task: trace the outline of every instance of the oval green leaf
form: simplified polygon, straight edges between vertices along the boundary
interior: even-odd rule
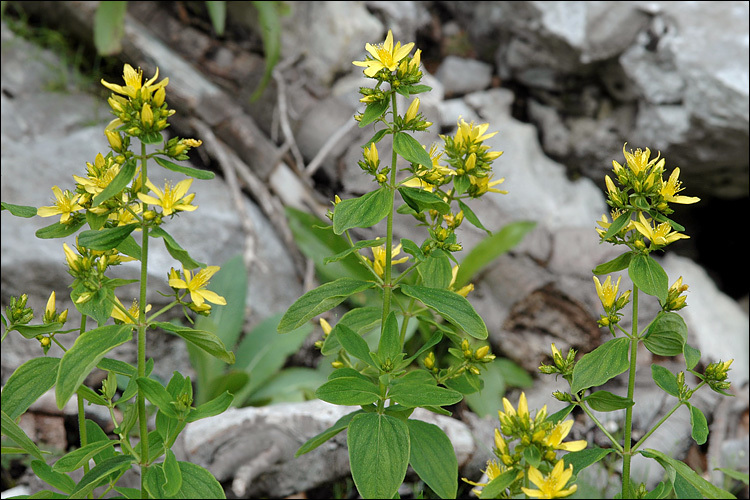
[[[417,299],[471,336],[478,339],[486,339],[488,335],[487,327],[483,320],[476,312],[466,298],[451,291],[438,289],[415,285],[403,285],[399,288],[405,295]]]
[[[104,228],[100,230],[89,230],[81,232],[78,238],[78,244],[83,247],[93,250],[102,251],[109,250],[114,248],[125,240],[139,225],[137,224],[129,224],[122,226],[118,226],[110,228]]]
[[[457,479],[458,465],[454,449],[450,440],[443,430],[433,424],[410,418],[406,423],[409,431],[410,453],[409,463],[422,480],[435,492],[439,498],[455,498],[457,493]]]
[[[201,180],[212,180],[216,175],[211,171],[176,164],[163,158],[155,157],[155,161],[161,166],[168,170],[180,173]]]
[[[145,480],[145,486],[151,498],[213,499],[222,499],[226,498],[223,488],[214,476],[206,469],[198,465],[187,462],[179,461],[177,463],[182,479],[178,492],[171,496],[167,494],[162,464],[155,464],[148,468]]]
[[[70,494],[69,498],[84,498],[98,486],[102,483],[107,480],[110,474],[118,472],[129,468],[135,457],[128,455],[118,455],[104,460],[86,473]]]
[[[347,230],[356,227],[365,228],[373,226],[379,222],[389,214],[392,208],[393,192],[387,188],[383,187],[359,197],[343,200],[334,207],[333,228],[335,234],[340,235]]]
[[[632,252],[629,251],[605,263],[599,265],[591,272],[597,275],[610,274],[627,269],[633,256]]]
[[[331,380],[320,386],[315,393],[318,398],[329,403],[341,405],[366,405],[376,402],[380,397],[379,392],[379,388],[370,381],[355,377],[339,377]]]
[[[431,168],[432,166],[432,160],[429,154],[423,146],[415,139],[410,135],[404,132],[399,132],[394,135],[393,146],[394,150],[401,156],[409,162],[419,164]]]
[[[684,348],[687,338],[687,327],[681,316],[673,312],[661,314],[651,323],[644,338],[643,342],[647,349],[654,354],[661,356],[675,356],[683,353]]]
[[[642,254],[636,254],[632,258],[628,266],[628,273],[631,279],[636,286],[645,293],[659,298],[663,304],[666,300],[669,286],[667,273],[664,270],[653,258],[648,255]]]
[[[119,442],[107,439],[103,441],[92,442],[65,455],[55,462],[52,469],[58,472],[71,472],[80,468],[87,464],[91,458],[106,449],[113,446]]]
[[[409,461],[410,447],[409,431],[406,424],[396,417],[374,413],[364,413],[353,418],[348,427],[347,439],[352,477],[359,492],[364,499],[393,499],[405,477]]]
[[[133,325],[109,325],[87,331],[80,335],[73,345],[63,356],[60,362],[56,382],[55,394],[58,408],[62,409],[70,398],[76,391],[78,387],[108,351],[127,342],[132,339],[132,331]]]
[[[706,417],[700,409],[689,403],[691,426],[691,435],[698,445],[703,445],[707,440],[709,432]]]
[[[651,365],[652,377],[657,386],[659,387],[667,393],[675,397],[679,397],[679,385],[676,376],[666,368],[660,365],[653,364]]]
[[[44,461],[44,457],[41,451],[37,446],[13,420],[3,410],[0,411],[1,417],[1,434],[14,442],[26,452],[39,460]]]
[[[407,407],[442,406],[455,404],[462,400],[463,396],[460,392],[446,388],[428,384],[404,382],[394,385],[388,393],[388,397],[393,401]]]
[[[160,227],[151,229],[150,236],[161,237],[169,254],[183,265],[187,269],[194,269],[200,267],[206,267],[206,264],[196,261],[175,241],[173,237]]]
[[[1,405],[11,419],[15,419],[25,412],[33,403],[54,385],[57,375],[57,371],[61,358],[47,357],[38,357],[30,360],[18,367],[9,378],[2,390]]]
[[[609,380],[626,371],[629,365],[628,361],[629,357],[630,339],[622,337],[610,340],[582,357],[574,367],[571,388],[571,392],[576,393],[584,389],[602,385]]]
[[[597,391],[583,399],[585,400],[592,409],[603,412],[613,411],[632,407],[634,403],[631,399],[613,394],[607,391]]]
[[[153,325],[181,337],[193,345],[201,349],[211,355],[229,364],[234,364],[235,360],[234,353],[227,350],[225,345],[217,335],[211,332],[176,325],[166,322],[154,322]]]
[[[29,218],[33,217],[37,215],[37,207],[28,206],[16,205],[4,202],[0,202],[0,206],[2,210],[7,210],[13,215],[18,217]]]

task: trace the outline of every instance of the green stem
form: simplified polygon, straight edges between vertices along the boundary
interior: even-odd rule
[[[588,416],[606,436],[610,440],[617,451],[621,453],[623,452],[623,448],[612,435],[608,432],[604,426],[595,416],[585,404],[581,401],[579,405]]]
[[[79,435],[81,447],[85,447],[88,443],[85,419],[85,411],[83,398],[79,393],[77,396],[78,417]],[[80,333],[81,335],[86,331],[87,315],[82,315],[81,320]],[[84,474],[88,473],[90,469],[88,462],[83,465]],[[93,498],[93,493],[89,493],[88,498]]]
[[[675,411],[685,403],[680,401],[666,414],[660,419],[658,423],[643,436],[633,447],[633,451],[637,451],[640,447],[646,440],[649,437],[672,415]]]
[[[139,312],[137,351],[137,371],[138,377],[146,377],[146,315],[148,262],[148,228],[145,218],[142,223],[142,245],[140,279]],[[141,457],[140,463],[141,475],[141,498],[149,498],[145,486],[146,467],[149,459],[147,418],[144,394],[139,390],[137,396],[138,417],[141,449],[140,453]],[[141,177],[142,181],[141,192],[147,194],[147,173],[146,144],[141,142]],[[144,203],[144,212],[148,209],[148,205]]]
[[[385,260],[385,265],[383,289],[383,309],[381,329],[381,334],[386,322],[387,317],[390,311],[391,299],[393,283],[391,278],[392,274],[392,253],[393,231],[394,205],[396,178],[397,153],[393,148],[392,155],[390,176],[388,188],[391,190],[390,201],[390,208],[388,212],[386,225]],[[397,105],[396,92],[391,95],[393,117],[397,117]]]
[[[638,288],[634,283],[632,295],[632,336],[630,336],[630,360],[627,398],[633,402],[635,384],[636,364],[638,341],[637,335],[638,329],[638,304],[639,292]],[[632,445],[631,441],[632,433],[632,425],[633,405],[626,409],[623,449],[622,499],[631,498],[630,478],[630,474],[632,454]]]

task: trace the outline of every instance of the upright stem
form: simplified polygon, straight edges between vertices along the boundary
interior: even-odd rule
[[[632,433],[632,420],[633,406],[626,408],[623,450],[622,499],[632,498],[630,484],[630,476],[632,453],[631,439]],[[631,343],[630,354],[630,361],[627,398],[633,402],[635,381],[637,348],[639,340],[638,335],[638,300],[639,292],[638,287],[634,285],[632,295],[633,299],[632,306],[632,333],[630,339]]]
[[[82,448],[88,444],[85,420],[85,411],[83,398],[79,393],[77,396],[78,418],[80,444]],[[81,319],[80,334],[84,333],[86,329],[87,317],[86,315],[82,315]],[[83,466],[84,474],[88,473],[90,469],[88,462],[85,462]],[[89,493],[88,498],[93,498],[93,494]]]
[[[146,377],[146,317],[148,258],[148,232],[147,221],[143,217],[142,224],[142,245],[140,279],[139,310],[137,352],[137,371],[138,377]],[[140,453],[141,459],[140,463],[141,473],[141,497],[147,499],[148,495],[145,486],[146,468],[149,460],[147,419],[144,395],[140,390],[137,395],[137,402],[141,449]],[[146,193],[147,165],[146,144],[141,142],[141,192]],[[144,206],[144,213],[148,207]]]
[[[388,212],[387,218],[385,252],[385,265],[383,289],[383,310],[381,328],[381,334],[386,322],[387,317],[390,311],[392,288],[393,284],[391,279],[392,273],[392,255],[394,204],[396,177],[396,172],[397,154],[394,147],[392,151],[392,155],[390,177],[388,187],[391,191],[390,198],[390,208]],[[394,92],[391,97],[393,117],[397,117],[397,99]]]

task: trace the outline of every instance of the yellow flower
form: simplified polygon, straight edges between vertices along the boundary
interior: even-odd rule
[[[189,270],[183,269],[185,279],[174,277],[170,277],[169,282],[170,287],[178,289],[187,289],[190,293],[191,298],[194,304],[200,307],[206,301],[220,305],[226,305],[226,300],[217,294],[205,288],[211,277],[221,268],[218,266],[209,266],[199,271],[194,277]]]
[[[60,223],[65,224],[69,221],[72,213],[84,208],[78,204],[81,195],[66,190],[63,192],[58,186],[53,186],[52,189],[55,197],[54,206],[45,206],[38,208],[37,215],[44,217],[48,217],[61,214]]]
[[[366,257],[363,258],[370,264],[373,269],[381,278],[384,277],[386,262],[386,254],[385,245],[381,245],[376,247],[372,247],[373,258],[372,262]],[[396,256],[400,254],[402,246],[401,244],[392,247],[391,258],[392,258],[392,266],[407,261],[409,257],[407,256],[400,259],[393,259]]]
[[[479,483],[471,481],[465,478],[462,478],[463,481],[469,484],[476,486],[485,487],[493,480],[498,477],[504,472],[508,469],[503,466],[499,464],[494,460],[489,460],[486,465],[486,469],[482,472],[487,475],[488,481],[487,483]],[[472,490],[478,497],[481,493],[481,490],[477,489]]]
[[[362,61],[354,61],[353,64],[358,66],[365,67],[364,74],[369,77],[374,77],[378,72],[384,68],[391,72],[397,69],[399,62],[406,57],[414,46],[414,43],[408,43],[402,47],[399,41],[394,47],[393,42],[393,36],[390,29],[383,44],[374,45],[367,43],[365,47],[367,51],[373,58]]]
[[[569,489],[564,489],[573,474],[573,468],[572,464],[566,469],[564,469],[564,462],[560,459],[547,477],[543,476],[539,470],[531,465],[528,472],[528,479],[539,489],[537,490],[521,487],[522,490],[528,497],[549,499],[565,497],[573,493],[577,490],[577,485],[572,485]]]
[[[163,191],[152,184],[150,180],[146,180],[146,185],[156,194],[158,198],[148,195],[142,193],[138,193],[138,198],[142,201],[146,203],[162,207],[164,215],[170,215],[176,211],[192,211],[197,209],[198,207],[190,204],[196,195],[192,193],[186,196],[188,190],[192,184],[193,178],[181,181],[174,187],[167,181]]]
[[[375,143],[373,142],[369,148],[367,147],[364,148],[364,156],[367,161],[372,168],[376,168],[379,164],[379,156],[377,148]]]
[[[639,212],[639,221],[634,221],[633,223],[635,228],[644,236],[650,240],[651,244],[659,247],[667,245],[680,239],[688,239],[689,236],[672,230],[670,224],[665,222],[660,224],[654,228],[648,220],[644,217],[643,212]]]
[[[419,98],[415,98],[410,105],[404,117],[404,122],[408,123],[416,118],[419,109],[420,103]]]
[[[585,449],[587,445],[587,441],[581,440],[564,443],[561,441],[569,434],[574,422],[573,420],[567,420],[557,424],[549,435],[544,439],[544,443],[554,449],[568,451],[579,451]]]
[[[454,138],[454,144],[458,148],[464,145],[468,147],[479,142],[482,142],[492,137],[498,133],[496,132],[486,134],[486,132],[489,127],[489,123],[480,124],[475,126],[473,121],[469,123],[462,119],[458,123],[458,129]]]
[[[482,195],[488,192],[492,192],[502,194],[508,194],[509,191],[497,189],[493,187],[502,184],[505,180],[505,178],[490,182],[494,174],[490,174],[489,176],[479,177],[469,176],[471,187],[469,192],[472,196],[477,197]]]
[[[664,159],[660,160],[659,155],[658,157],[650,160],[650,149],[648,148],[644,151],[639,148],[633,153],[632,149],[629,153],[625,150],[626,142],[623,147],[623,153],[626,159],[628,167],[637,175],[643,172],[658,162],[657,167],[664,164]],[[620,164],[617,164],[615,168],[616,174],[620,170],[616,167]]]
[[[145,103],[143,106],[141,113],[141,122],[146,126],[151,126],[154,121],[154,115],[149,104]]]
[[[527,400],[524,392],[522,392],[519,399],[517,412],[507,398],[503,398],[502,403],[503,401],[504,412],[498,410],[499,419],[502,425],[503,424],[511,425],[511,419],[517,416],[522,421],[529,422],[529,416]]]
[[[330,333],[332,331],[332,327],[331,326],[324,318],[320,318],[319,322],[322,329],[324,333],[324,337],[327,337]]]
[[[613,286],[611,282],[611,276],[607,276],[603,286],[595,275],[593,278],[599,298],[605,310],[611,309],[615,302],[622,276],[618,277],[617,283]]]
[[[679,180],[680,168],[675,168],[672,172],[667,182],[662,184],[660,192],[666,201],[669,202],[681,204],[691,204],[699,202],[701,198],[678,195],[676,194],[683,190],[681,183]]]
[[[96,196],[107,187],[120,171],[120,165],[110,157],[105,158],[100,152],[95,158],[94,164],[87,162],[87,177],[83,177],[75,175],[72,176],[76,181],[87,193]]]
[[[115,306],[112,311],[111,316],[114,319],[122,322],[128,324],[134,324],[134,322],[129,316],[124,313],[120,307]],[[136,299],[134,299],[130,308],[126,308],[128,312],[133,318],[138,319],[140,314],[139,305]],[[115,295],[115,300],[117,304],[123,308],[125,308],[119,299]],[[145,313],[151,310],[152,306],[150,304],[145,307]]]
[[[158,77],[159,71],[157,67],[155,75],[142,86],[142,77],[143,73],[140,67],[137,71],[129,64],[125,64],[123,72],[123,78],[126,85],[122,86],[101,80],[102,85],[115,92],[130,97],[131,99],[136,97],[138,91],[141,90],[142,95],[147,92],[149,98],[152,91],[155,91],[166,86],[169,81],[168,77],[162,80],[162,81],[153,85]]]

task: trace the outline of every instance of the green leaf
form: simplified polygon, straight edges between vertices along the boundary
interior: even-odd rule
[[[370,349],[366,341],[358,334],[346,326],[339,323],[334,328],[336,331],[335,335],[344,349],[351,355],[359,359],[369,365],[373,365],[374,362],[370,356]]]
[[[616,219],[610,225],[603,237],[604,240],[607,240],[611,238],[621,231],[631,220],[631,213],[632,212],[628,211],[623,213]]]
[[[572,411],[577,405],[571,404],[567,406],[548,416],[547,419],[550,423],[556,424],[560,422],[566,418]]]
[[[155,161],[161,166],[168,170],[180,173],[201,180],[210,180],[216,176],[212,171],[194,168],[189,166],[179,165],[160,157],[154,157]]]
[[[693,370],[700,360],[701,356],[701,352],[696,348],[694,348],[686,343],[684,344],[683,352],[687,370]]]
[[[279,60],[281,53],[281,34],[282,30],[280,16],[282,12],[283,2],[253,1],[252,3],[257,11],[263,44],[265,63],[264,74],[258,87],[250,97],[250,101],[254,102],[261,97],[272,76],[273,69]]]
[[[654,354],[661,356],[675,356],[683,353],[684,348],[687,338],[687,327],[683,319],[677,313],[671,312],[658,315],[650,325],[644,338],[643,342],[647,349]]]
[[[569,452],[562,456],[566,470],[572,463],[574,470],[574,474],[577,475],[585,468],[601,460],[610,453],[616,451],[612,448],[602,448],[595,447],[591,448],[588,448],[574,452]]]
[[[402,352],[398,323],[394,312],[390,312],[384,325],[382,334],[379,341],[377,353],[381,360],[394,359]]]
[[[226,391],[217,397],[191,410],[186,419],[186,422],[191,422],[221,414],[230,406],[233,400],[233,395]]]
[[[446,253],[441,250],[436,249],[418,265],[417,270],[424,285],[431,288],[447,289],[450,286],[452,278],[452,268],[450,260]]]
[[[233,352],[227,350],[225,345],[218,336],[211,332],[199,330],[172,324],[167,322],[154,322],[153,326],[159,327],[168,332],[175,334],[211,355],[229,364],[233,364],[236,360]]]
[[[675,397],[679,397],[679,385],[676,376],[673,374],[666,368],[660,365],[651,364],[652,377],[657,386],[659,387],[667,393]]]
[[[145,398],[158,408],[165,415],[179,420],[180,416],[174,408],[173,404],[174,400],[173,396],[157,381],[149,378],[139,377],[136,381]]]
[[[631,279],[636,286],[645,293],[659,298],[662,303],[666,301],[669,286],[667,273],[664,270],[653,258],[648,255],[642,254],[637,254],[632,257],[628,267],[628,272]]]
[[[7,210],[13,215],[18,217],[29,218],[33,217],[37,215],[37,207],[28,206],[16,205],[4,202],[0,202],[0,210]]]
[[[182,485],[182,474],[177,459],[171,449],[167,449],[165,452],[165,459],[162,465],[162,470],[164,477],[164,482],[163,484],[165,496],[170,497],[175,496],[179,491]]]
[[[331,380],[320,386],[315,393],[316,397],[322,400],[333,404],[344,405],[365,405],[370,404],[380,399],[380,395],[379,388],[371,382],[357,377],[339,377]]]
[[[223,487],[209,471],[198,465],[187,462],[179,461],[177,463],[182,479],[179,490],[173,495],[169,495],[165,488],[164,479],[163,464],[155,464],[148,468],[145,478],[145,487],[151,498],[208,499],[222,499],[226,498]]]
[[[688,403],[688,406],[690,410],[691,422],[691,435],[698,445],[703,445],[707,440],[709,432],[706,417],[700,409],[693,405]]]
[[[517,475],[516,471],[511,469],[496,477],[483,488],[479,496],[480,499],[490,499],[501,498],[501,494],[514,482]]]
[[[471,336],[478,339],[486,339],[488,335],[487,327],[482,319],[476,312],[466,298],[451,291],[413,285],[401,285],[400,290],[407,296],[417,299]]]
[[[119,442],[107,439],[106,441],[99,441],[90,443],[65,455],[55,462],[52,469],[58,472],[71,472],[80,468],[87,464],[91,458],[106,449],[113,446]]]
[[[644,449],[640,453],[648,458],[654,459],[667,470],[671,468],[691,485],[698,490],[703,497],[710,499],[732,499],[737,498],[729,492],[714,485],[705,479],[683,462],[675,459],[657,450],[651,449]]]
[[[113,1],[109,2],[101,2],[97,7],[94,18],[94,43],[98,53],[101,56],[111,56],[117,54],[122,50],[121,46],[121,42],[124,32],[125,17],[127,8],[127,1]]]
[[[122,226],[118,226],[110,228],[104,228],[100,230],[89,230],[81,232],[78,238],[78,244],[88,249],[102,251],[113,249],[118,245],[136,229],[140,225],[136,224],[130,224]]]
[[[457,493],[457,479],[458,465],[454,449],[450,440],[442,429],[435,425],[414,419],[408,419],[406,423],[409,431],[410,453],[409,463],[422,480],[432,489],[439,498],[455,498]]]
[[[473,225],[479,229],[485,231],[489,235],[493,234],[481,223],[478,217],[473,211],[470,207],[463,202],[458,199],[458,203],[460,210],[464,211],[464,217]]]
[[[571,386],[571,392],[576,393],[584,389],[602,385],[609,380],[626,371],[629,366],[629,357],[630,339],[622,337],[610,340],[582,357],[574,367]]]
[[[69,224],[62,224],[58,222],[40,229],[35,232],[36,237],[42,239],[46,239],[63,238],[71,235],[77,232],[85,223],[85,218],[75,218],[70,221]]]
[[[339,261],[353,253],[361,249],[366,248],[378,246],[383,244],[383,239],[379,238],[375,239],[367,240],[362,240],[358,242],[351,247],[331,257],[326,258],[323,263],[327,264]]]
[[[409,187],[399,187],[398,190],[406,204],[418,213],[430,210],[436,210],[439,214],[444,215],[450,213],[450,205],[439,196],[431,192],[422,189]]]
[[[109,213],[105,212],[101,214],[97,214],[89,210],[85,215],[86,220],[89,225],[90,229],[99,231],[105,224],[109,218]]]
[[[301,326],[315,316],[331,309],[345,300],[350,296],[373,287],[374,283],[348,278],[340,278],[332,282],[326,283],[306,293],[291,305],[282,318],[278,327],[279,333],[287,333]]]
[[[62,409],[84,380],[106,353],[112,349],[131,340],[133,325],[109,325],[87,331],[80,335],[73,345],[63,356],[60,362],[56,382],[55,394],[58,408]]]
[[[169,254],[183,265],[185,269],[194,269],[200,267],[206,267],[206,264],[195,261],[174,239],[173,237],[160,227],[152,229],[149,234],[155,237],[161,237]]]
[[[295,454],[295,458],[311,451],[330,439],[348,427],[349,424],[354,417],[365,412],[362,410],[356,410],[338,419],[334,425],[308,440],[299,448]]]
[[[115,247],[119,252],[140,261],[142,254],[142,250],[140,246],[131,235],[130,235]]]
[[[107,435],[96,422],[86,418],[85,424],[86,432],[89,444],[98,443],[110,443],[111,441]],[[117,455],[113,447],[108,446],[92,457],[97,465],[102,462]],[[135,404],[131,406],[135,408]]]
[[[52,357],[37,357],[26,362],[17,368],[9,378],[3,388],[1,398],[1,406],[11,419],[16,419],[28,409],[34,402],[51,388],[55,382],[60,359]]]
[[[49,324],[29,325],[12,325],[12,328],[19,332],[25,339],[33,339],[40,335],[56,332],[62,328],[64,324],[57,322]]]
[[[388,499],[394,498],[405,477],[409,461],[410,441],[408,426],[401,420],[392,416],[375,413],[364,413],[353,418],[349,425],[347,435],[351,472],[355,485],[363,498]]]
[[[362,128],[378,120],[385,112],[388,108],[389,104],[389,99],[384,99],[367,104],[359,123],[359,128]]]
[[[128,184],[133,178],[137,169],[137,165],[135,160],[131,158],[130,160],[126,161],[114,179],[112,179],[106,187],[92,199],[92,207],[97,207],[103,202],[120,193]]]
[[[7,437],[20,447],[27,453],[44,462],[44,457],[41,451],[36,445],[14,421],[2,409],[1,414],[1,434]]]
[[[333,224],[333,232],[338,235],[349,229],[356,227],[365,228],[373,226],[379,222],[389,214],[392,208],[393,192],[385,186],[359,197],[343,200],[338,203],[334,209]]]
[[[452,405],[462,400],[463,396],[460,392],[450,389],[422,383],[417,383],[405,382],[394,385],[388,393],[388,397],[393,401],[407,407],[440,406]]]
[[[118,455],[107,459],[98,464],[87,473],[83,477],[70,494],[70,498],[84,498],[98,486],[104,482],[112,473],[116,473],[129,468],[134,457],[127,455]]]
[[[607,391],[597,391],[584,398],[591,408],[597,411],[606,412],[629,408],[633,406],[634,402],[628,398],[620,396],[618,396]]]
[[[81,281],[71,292],[71,297],[78,311],[82,314],[96,320],[99,326],[104,325],[109,319],[114,306],[114,293],[112,289],[107,287],[100,288],[86,301],[82,303],[75,303],[84,294],[89,292]]]
[[[528,233],[536,226],[536,222],[532,221],[519,221],[507,225],[498,231],[480,241],[466,256],[460,264],[454,286],[461,287],[469,283],[473,276],[500,255],[507,252],[521,242],[524,237]]]
[[[419,164],[431,168],[432,166],[432,160],[429,154],[419,142],[410,135],[404,132],[399,132],[394,135],[393,144],[393,149],[401,156],[409,162]]]
[[[30,463],[32,469],[37,477],[48,484],[61,491],[68,494],[72,492],[76,484],[74,480],[68,475],[55,470],[43,461],[41,460],[35,460]]]
[[[226,17],[226,1],[206,1],[206,7],[210,17],[214,31],[219,36],[223,36],[225,27]]]
[[[628,251],[613,259],[605,263],[598,265],[592,272],[593,274],[598,275],[610,274],[627,269],[633,256],[632,252]]]

